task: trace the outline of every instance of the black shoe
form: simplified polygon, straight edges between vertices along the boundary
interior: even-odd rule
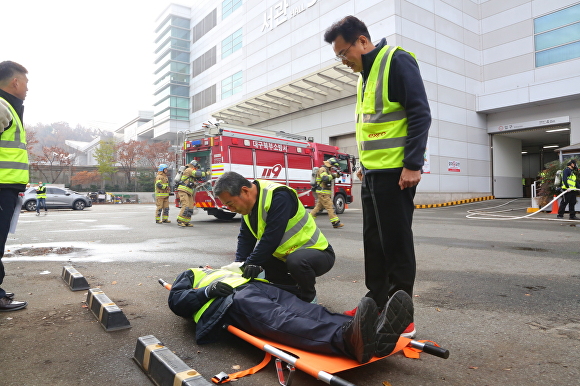
[[[563,217],[563,215],[559,215],[558,213],[557,217],[558,219],[562,219]]]
[[[357,311],[352,320],[346,322],[343,326],[343,339],[345,343],[346,351],[361,364],[368,362],[372,357],[375,351],[376,324],[378,317],[378,309],[376,304],[373,299],[367,297],[363,297],[358,306]]]
[[[6,312],[13,311],[25,308],[27,306],[27,302],[19,301],[15,301],[7,297],[4,297],[0,299],[0,312]]]
[[[377,321],[375,357],[383,357],[389,355],[395,348],[401,333],[403,333],[409,324],[413,322],[413,303],[411,297],[405,292],[400,290],[391,296]]]
[[[568,219],[573,220],[578,220],[578,217],[574,216],[570,216],[570,218]]]
[[[6,292],[5,295],[5,297],[12,299],[14,298],[15,294],[11,292]]]

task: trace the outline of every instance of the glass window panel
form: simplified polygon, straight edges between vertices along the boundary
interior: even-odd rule
[[[183,98],[175,97],[171,97],[170,100],[170,105],[171,107],[175,107],[189,109],[189,98]]]
[[[242,5],[242,0],[224,0],[222,3],[222,19],[224,19],[232,13],[238,8]]]
[[[577,42],[569,44],[563,46],[557,47],[539,52],[536,52],[536,67],[540,67],[542,66],[560,62],[577,58],[580,58],[580,42]]]
[[[225,38],[222,42],[222,59],[228,56],[242,47],[243,36],[242,35],[242,29],[239,29],[231,35]]]
[[[538,51],[548,48],[557,46],[569,43],[580,40],[580,23],[576,23],[571,25],[537,35],[535,37],[535,49]]]
[[[534,19],[534,29],[536,34],[540,33],[556,28],[575,22],[580,21],[580,3],[571,7],[566,8],[556,12]]]
[[[173,25],[189,29],[190,25],[190,23],[189,19],[186,19],[174,16],[172,19],[172,25]]]
[[[189,35],[189,30],[182,29],[178,28],[171,28],[171,36],[175,38],[186,39],[188,39]]]
[[[171,85],[171,95],[173,95],[184,96],[189,97],[189,87]]]

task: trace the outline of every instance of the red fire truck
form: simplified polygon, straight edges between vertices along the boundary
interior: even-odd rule
[[[334,181],[334,194],[333,199],[337,214],[343,214],[346,204],[353,202],[352,189],[352,180],[354,165],[354,157],[338,151],[338,147],[313,142],[295,134],[223,124],[203,124],[205,130],[203,134],[191,133],[186,136],[182,150],[182,161],[184,165],[193,160],[197,160],[204,170],[212,170],[211,179],[198,186],[195,195],[196,206],[219,219],[232,219],[237,214],[227,210],[212,191],[213,184],[225,171],[234,171],[251,180],[258,179],[267,179],[287,185],[296,190],[304,207],[311,207],[315,206],[315,197],[310,185],[313,168],[321,166],[326,159],[335,157],[339,162],[343,174]],[[175,204],[179,206],[178,197]]]

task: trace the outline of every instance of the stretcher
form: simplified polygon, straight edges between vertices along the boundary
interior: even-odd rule
[[[212,381],[217,384],[222,384],[257,372],[267,365],[273,356],[276,357],[275,364],[279,383],[283,386],[291,386],[295,370],[298,369],[332,386],[357,386],[333,374],[372,363],[402,351],[405,356],[411,358],[418,358],[421,352],[445,359],[449,358],[449,351],[430,341],[421,340],[421,341],[400,337],[392,353],[384,357],[374,357],[367,363],[361,364],[355,360],[343,356],[314,353],[288,346],[263,338],[254,336],[231,325],[222,326],[233,334],[265,352],[264,360],[258,365],[250,369],[230,374],[222,372],[213,377]],[[159,278],[159,283],[167,289],[171,289],[171,285]]]

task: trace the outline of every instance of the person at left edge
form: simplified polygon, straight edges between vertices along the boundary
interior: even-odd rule
[[[326,273],[334,266],[335,256],[333,249],[312,218],[301,203],[295,190],[284,185],[270,181],[258,179],[252,182],[236,172],[230,171],[225,173],[215,182],[214,193],[229,210],[243,215],[239,234],[235,262],[244,262],[241,267],[244,278],[255,278],[264,270],[266,280],[295,294],[306,302],[316,302],[315,282],[317,277]]]
[[[28,89],[27,70],[20,64],[10,61],[2,61],[0,65],[0,286],[2,285],[5,275],[5,269],[2,260],[11,223],[18,201],[19,192],[25,191],[29,178],[28,156],[26,146],[26,136],[25,129],[22,123],[23,119],[24,102]],[[28,302],[14,300],[14,293],[8,292],[0,287],[0,311],[13,311],[25,308]]]
[[[167,174],[167,170],[168,166],[164,164],[159,165],[157,174],[155,178],[155,191],[156,207],[155,220],[157,224],[168,223],[172,222],[168,219],[169,213],[169,198],[170,188],[168,179]]]
[[[38,217],[40,213],[40,209],[41,205],[44,209],[45,213],[46,216],[47,214],[46,197],[46,186],[42,183],[44,182],[38,182],[38,187],[36,191],[36,214]]]

